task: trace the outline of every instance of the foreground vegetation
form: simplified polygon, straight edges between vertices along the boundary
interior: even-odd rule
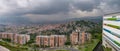
[[[88,42],[83,45],[81,45],[78,48],[81,51],[93,51],[93,50],[96,46],[97,45],[101,38],[101,34],[94,35],[97,37],[96,39],[92,39],[91,42]],[[97,38],[99,38],[97,39]]]
[[[116,18],[109,18],[106,20],[112,20],[113,21],[118,19]]]
[[[105,25],[118,29],[120,29],[120,26],[119,26],[108,24]]]
[[[0,41],[0,45],[5,47],[9,49],[11,51],[28,51],[28,48],[24,48],[19,46],[10,46],[12,45],[8,43],[3,41]]]

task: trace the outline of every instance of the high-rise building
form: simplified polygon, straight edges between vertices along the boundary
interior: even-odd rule
[[[59,45],[57,46],[61,46],[60,47],[64,45],[66,41],[66,37],[63,35],[60,36],[59,34],[58,41]]]
[[[50,38],[50,44],[54,46],[51,46],[52,47],[59,47],[64,46],[65,41],[66,43],[66,39],[65,35],[51,35]],[[53,41],[53,42],[52,43],[52,41]],[[54,45],[53,44],[54,42]]]
[[[72,32],[72,34],[70,36],[70,40],[72,44],[78,44],[78,43],[79,39],[78,41],[79,35],[78,37],[78,32]]]
[[[50,43],[50,47],[54,47],[55,45],[55,40],[54,36],[50,36],[50,41],[49,39]]]
[[[3,32],[5,33],[0,33],[0,38],[3,39],[12,39],[13,37],[13,33],[9,33]]]
[[[26,41],[27,43],[30,39],[30,36],[28,35],[23,34],[19,34],[18,36],[17,34],[16,40],[17,38],[17,42],[14,43],[22,44],[26,44]]]
[[[53,35],[47,36],[39,35],[41,36],[37,36],[36,39],[36,43],[37,45],[47,47],[45,46],[55,47],[59,47],[64,46],[65,40],[66,42],[66,37],[63,35]]]
[[[72,45],[84,44],[86,40],[87,42],[89,40],[90,42],[91,39],[91,34],[88,33],[84,31],[74,31],[74,33],[73,31],[71,35],[70,33],[70,40]]]
[[[43,47],[48,46],[49,46],[49,36],[45,36],[41,35],[39,36],[37,36],[36,39],[36,44],[40,46],[45,46]]]
[[[20,44],[24,44],[30,40],[30,36],[25,34],[19,34],[9,33],[3,32],[5,33],[0,33],[0,38],[3,39],[10,39],[11,41],[12,42]]]
[[[119,51],[120,49],[120,13],[111,13],[113,14],[108,14],[103,16],[103,46],[106,48],[107,47],[112,49],[112,51]]]

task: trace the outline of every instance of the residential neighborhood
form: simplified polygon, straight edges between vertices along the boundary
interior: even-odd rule
[[[54,24],[38,25],[34,25],[30,26],[32,25],[28,26],[29,25],[25,26],[26,25],[22,26],[24,25],[17,26],[9,25],[6,26],[2,29],[0,29],[1,30],[0,34],[0,38],[3,42],[7,42],[8,43],[13,45],[11,46],[18,46],[26,48],[30,50],[30,49],[37,48],[37,50],[40,49],[38,50],[42,49],[47,50],[43,48],[62,48],[66,47],[69,48],[76,47],[72,49],[80,50],[78,48],[79,46],[77,45],[85,45],[87,43],[89,44],[92,40],[93,42],[92,36],[90,28],[95,27],[90,25],[89,25],[90,24],[95,25],[96,23],[89,22],[90,23],[88,25],[90,26],[84,26],[87,22],[88,24],[88,22],[86,21],[71,21],[73,22],[69,22],[65,24],[64,23],[60,24]]]

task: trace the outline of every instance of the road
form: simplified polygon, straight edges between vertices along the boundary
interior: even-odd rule
[[[2,46],[0,46],[0,51],[10,51],[10,50]]]
[[[43,51],[45,50],[46,51],[55,50],[59,50],[63,49],[64,50],[75,51],[81,51],[74,48],[45,48],[43,49],[39,49]]]
[[[102,45],[102,41],[100,41],[96,46],[93,51],[104,51]]]

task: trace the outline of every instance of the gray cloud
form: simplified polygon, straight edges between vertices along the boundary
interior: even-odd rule
[[[100,7],[106,15],[108,13],[120,12],[120,2],[119,4],[120,0],[103,0],[100,5]]]
[[[27,19],[32,21],[34,22],[41,21],[45,20],[43,21],[59,20],[67,19],[71,18],[80,17],[84,17],[88,16],[86,17],[93,16],[100,16],[104,13],[107,13],[116,12],[120,9],[120,5],[119,0],[0,0],[0,18],[6,17],[11,19],[14,20],[14,19],[10,17],[15,17],[16,20],[16,18],[20,19],[17,17],[21,17],[21,19]]]
[[[62,12],[65,13],[69,11],[69,5],[70,1],[68,0],[51,0],[49,3],[41,6],[33,7],[35,8],[30,10],[33,10],[29,13],[36,14],[54,14]],[[38,4],[39,6],[39,3]]]
[[[3,16],[4,14],[7,15],[5,14],[10,15],[17,15],[32,14],[54,14],[62,12],[65,13],[69,11],[69,5],[70,1],[68,0],[43,0],[45,1],[41,0],[35,0],[37,1],[29,0],[21,0],[23,1],[15,0],[4,0],[6,1],[2,0],[3,5],[2,3],[3,6],[0,8],[5,7],[7,7],[2,9],[7,11],[4,12],[6,13],[1,12]]]
[[[96,6],[99,6],[100,2],[100,0],[77,0],[73,1],[73,6],[80,10],[85,11],[92,11],[94,9],[99,8]]]

